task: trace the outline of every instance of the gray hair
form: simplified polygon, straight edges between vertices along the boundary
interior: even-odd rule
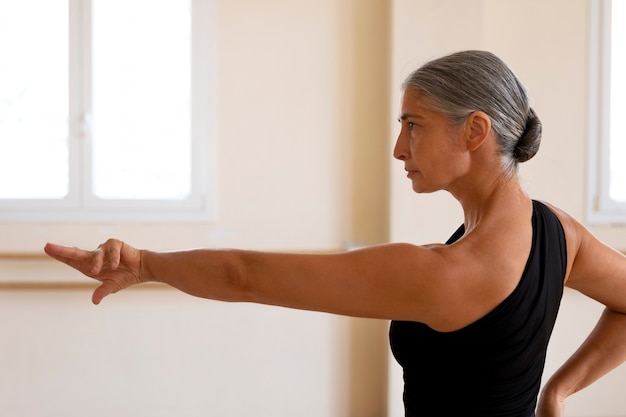
[[[460,125],[466,121],[470,114],[476,111],[482,111],[490,117],[493,130],[501,149],[503,171],[510,175],[516,174],[519,163],[531,159],[538,151],[541,139],[541,122],[529,104],[526,88],[508,66],[499,58],[490,52],[482,51],[462,51],[429,62],[410,74],[402,85],[404,90],[409,87],[426,96],[427,102],[435,111],[439,111],[450,119],[452,123]]]

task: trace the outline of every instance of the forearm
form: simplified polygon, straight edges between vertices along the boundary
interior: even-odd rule
[[[553,395],[561,399],[565,398],[585,388],[621,364],[626,360],[626,315],[607,309],[602,315],[597,325],[582,345],[549,380],[544,390],[544,395]]]
[[[245,279],[245,251],[224,250],[196,249],[195,250],[168,252],[154,252],[146,250],[141,250],[141,270],[142,280],[147,281],[161,282],[194,296],[225,301],[247,301]]]

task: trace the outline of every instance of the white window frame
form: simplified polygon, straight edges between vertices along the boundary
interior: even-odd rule
[[[590,224],[626,224],[626,203],[616,201],[610,198],[609,192],[610,178],[610,108],[611,88],[610,84],[611,72],[611,0],[590,0],[589,61],[589,105],[588,144],[588,164],[589,168],[587,202],[587,217]]]
[[[80,80],[78,83],[70,81],[68,133],[70,142],[69,191],[66,199],[0,199],[0,221],[53,222],[186,222],[209,221],[214,219],[215,211],[214,205],[216,167],[215,152],[215,76],[214,15],[213,0],[191,0],[192,13],[191,136],[192,155],[191,190],[190,197],[184,200],[129,200],[95,199],[91,193],[91,170],[83,164],[91,158],[91,142],[89,138],[89,122],[91,111],[90,83],[91,75],[91,0],[69,0],[70,25],[69,30],[70,53],[69,74],[70,80]]]

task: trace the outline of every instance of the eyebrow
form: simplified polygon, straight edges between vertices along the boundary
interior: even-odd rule
[[[420,119],[424,119],[424,116],[423,116],[416,114],[412,114],[404,113],[397,119],[399,122],[402,121],[409,119],[407,118]]]

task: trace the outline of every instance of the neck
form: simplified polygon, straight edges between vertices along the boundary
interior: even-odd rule
[[[490,179],[479,182],[468,182],[469,186],[465,187],[461,186],[452,188],[448,190],[461,204],[464,212],[464,222],[466,234],[476,227],[486,218],[492,214],[502,214],[506,215],[513,208],[520,205],[528,203],[529,198],[520,185],[517,175],[510,176],[498,175],[493,175]]]

